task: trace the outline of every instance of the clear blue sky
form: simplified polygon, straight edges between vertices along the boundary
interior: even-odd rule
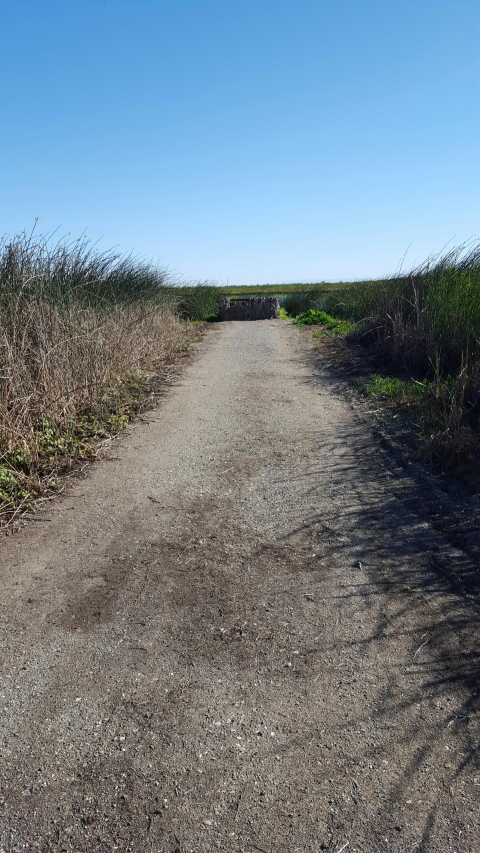
[[[203,0],[0,0],[1,32],[0,232],[11,234],[31,227],[36,216],[41,233],[57,228],[76,237],[84,230],[104,248],[115,245],[161,261],[188,278],[238,283],[348,279],[392,272],[411,242],[406,264],[422,260],[453,237],[455,243],[480,233],[480,4],[473,0]]]

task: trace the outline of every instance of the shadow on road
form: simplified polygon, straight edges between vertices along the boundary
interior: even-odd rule
[[[427,850],[447,799],[459,791],[471,797],[479,780],[477,715],[480,708],[480,659],[478,651],[478,629],[480,613],[480,576],[477,557],[459,548],[451,518],[444,518],[437,484],[430,474],[416,479],[416,465],[404,472],[382,451],[359,418],[354,414],[350,424],[339,425],[334,437],[318,435],[322,457],[335,460],[328,488],[332,511],[300,519],[285,541],[306,536],[318,543],[316,575],[320,578],[340,563],[351,570],[351,579],[330,602],[341,613],[351,614],[368,612],[371,629],[360,637],[338,632],[330,649],[331,656],[352,675],[363,658],[375,676],[369,684],[368,702],[359,702],[347,721],[349,730],[378,732],[370,746],[356,753],[356,761],[390,764],[397,754],[397,771],[385,776],[377,801],[366,810],[371,827],[363,830],[373,843],[381,827],[395,826],[399,819],[399,805],[405,803],[415,809],[422,834],[415,843],[415,851]],[[312,355],[312,375],[306,380],[328,402],[332,394],[343,395],[346,386],[327,370],[319,369],[317,358]],[[325,506],[325,483],[318,469],[300,473],[305,504]],[[452,841],[467,851],[464,826],[450,821]],[[375,659],[381,668],[375,672]]]

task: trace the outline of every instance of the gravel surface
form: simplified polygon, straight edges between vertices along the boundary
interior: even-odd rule
[[[294,327],[281,321],[215,325],[159,408],[114,445],[115,456],[94,466],[85,480],[77,479],[60,499],[39,511],[34,522],[1,543],[0,851],[138,851],[180,853],[203,851],[281,853],[330,851],[475,853],[480,850],[478,736],[477,604],[448,583],[454,566],[467,573],[469,558],[401,497],[405,491],[365,425],[339,391],[327,367],[312,368],[311,345]]]

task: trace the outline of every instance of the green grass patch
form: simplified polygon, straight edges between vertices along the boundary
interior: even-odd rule
[[[366,386],[366,392],[368,396],[385,400],[398,404],[417,405],[422,401],[430,384],[426,382],[423,383],[412,380],[404,380],[397,377],[383,376],[376,374],[371,377]]]

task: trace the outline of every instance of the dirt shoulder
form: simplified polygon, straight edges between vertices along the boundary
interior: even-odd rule
[[[315,327],[305,327],[300,331],[312,345],[311,360],[312,370],[328,371],[332,386],[352,407],[364,422],[379,450],[384,451],[383,458],[392,476],[398,478],[397,489],[402,491],[402,499],[459,548],[467,553],[475,566],[480,566],[480,459],[478,455],[464,463],[453,465],[427,463],[422,452],[422,441],[419,431],[418,421],[422,413],[414,408],[367,395],[365,390],[379,369],[378,361],[362,347],[346,338],[327,336],[315,339]],[[480,594],[480,571],[461,573],[461,566],[453,566],[450,581],[475,597]]]
[[[297,851],[406,851],[474,853],[480,846],[478,826],[478,606],[475,594],[450,579],[476,573],[475,560],[407,496],[419,494],[416,476],[398,476],[326,365],[312,360],[311,344],[288,323],[269,321],[215,325],[159,408],[120,440],[110,461],[102,461],[24,529],[1,543],[1,684],[0,849],[6,851],[212,851],[282,853]]]

